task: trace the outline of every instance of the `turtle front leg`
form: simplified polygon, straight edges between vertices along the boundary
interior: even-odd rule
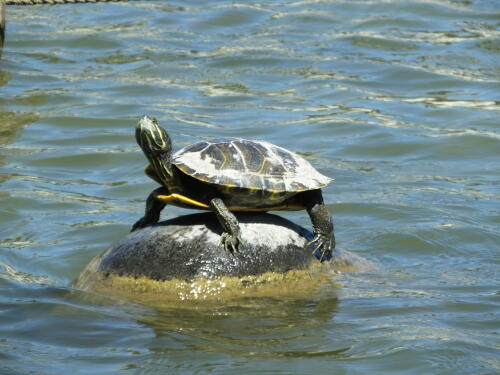
[[[239,244],[243,242],[240,237],[240,232],[239,223],[236,217],[227,207],[223,201],[219,198],[215,198],[210,201],[210,205],[217,217],[220,223],[224,230],[224,232],[221,236],[221,243],[224,247],[225,251],[228,251],[232,253],[238,251]]]
[[[131,233],[137,229],[146,227],[154,224],[159,221],[161,212],[167,203],[165,203],[157,199],[157,195],[168,195],[169,193],[167,189],[163,187],[154,190],[148,197],[146,202],[145,215],[132,226]]]
[[[314,239],[307,244],[310,245],[314,245],[313,255],[314,255],[322,262],[331,258],[332,251],[335,247],[336,243],[335,240],[333,220],[323,201],[321,190],[315,190],[308,193],[306,207],[313,226]]]

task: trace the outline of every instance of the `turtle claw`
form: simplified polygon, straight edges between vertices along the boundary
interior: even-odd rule
[[[314,239],[307,243],[308,247],[314,244],[314,249],[311,253],[321,262],[326,260],[330,260],[332,255],[332,240],[328,239],[324,236],[318,233],[314,238]]]
[[[243,242],[239,236],[232,235],[229,233],[225,232],[221,235],[220,240],[220,244],[224,246],[224,250],[229,253],[233,254],[239,251],[239,245],[244,243]]]

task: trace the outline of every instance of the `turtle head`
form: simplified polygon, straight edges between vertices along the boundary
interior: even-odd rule
[[[143,116],[139,121],[136,127],[135,137],[137,142],[148,159],[152,168],[156,175],[154,179],[159,180],[164,183],[172,178],[172,165],[171,161],[172,151],[172,146],[170,138],[167,132],[160,126],[155,118],[146,116]]]

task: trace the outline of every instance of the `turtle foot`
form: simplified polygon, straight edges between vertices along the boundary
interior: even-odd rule
[[[333,239],[321,234],[316,234],[313,240],[307,243],[307,246],[313,246],[314,248],[312,254],[321,262],[330,260],[332,256],[332,250],[335,246],[335,243]]]
[[[143,217],[135,223],[132,227],[131,232],[135,231],[135,230],[143,228],[155,224],[155,221],[149,220],[145,217]]]
[[[230,233],[225,232],[221,235],[220,240],[220,244],[224,246],[224,250],[231,253],[232,254],[239,251],[239,245],[244,243],[243,242],[239,236],[230,234]]]

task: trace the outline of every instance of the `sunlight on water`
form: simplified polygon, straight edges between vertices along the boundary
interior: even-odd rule
[[[260,2],[190,1],[172,2],[147,1],[19,7],[7,5],[7,31],[0,62],[0,318],[0,374],[98,373],[173,374],[214,373],[219,374],[302,373],[491,374],[500,372],[498,349],[498,251],[500,247],[499,184],[499,10],[495,0],[457,1],[336,1]],[[144,201],[155,185],[143,172],[147,161],[134,140],[134,127],[140,115],[156,116],[167,129],[177,150],[196,141],[220,137],[241,137],[265,140],[299,153],[323,174],[335,179],[322,193],[334,217],[337,242],[355,261],[356,268],[341,259],[327,272],[264,276],[227,280],[172,281],[173,286],[144,280],[118,278],[107,284],[72,284],[90,261],[125,236],[144,210]],[[283,213],[288,219],[310,228],[306,211]],[[181,208],[167,208],[163,218],[189,213]]]

